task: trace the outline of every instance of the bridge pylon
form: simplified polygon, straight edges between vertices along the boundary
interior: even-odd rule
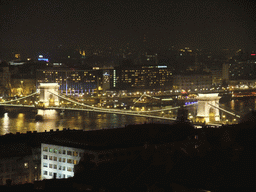
[[[219,99],[222,97],[218,96],[218,93],[211,93],[209,94],[198,94],[198,105],[197,114],[197,118],[203,119],[206,123],[209,123],[211,119],[209,119],[213,116],[211,115],[214,114],[213,119],[214,117],[214,121],[219,122],[220,120],[220,116],[218,106],[219,108]],[[211,105],[215,106],[217,107],[212,107]]]
[[[39,102],[43,102],[45,107],[52,106],[59,106],[59,97],[55,95],[56,94],[58,94],[59,87],[58,83],[40,83],[39,89],[40,91]],[[51,94],[54,93],[56,93],[55,94]]]

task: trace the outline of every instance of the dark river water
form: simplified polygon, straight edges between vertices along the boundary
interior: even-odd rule
[[[144,117],[129,116],[112,114],[106,114],[79,112],[65,112],[64,117],[54,110],[50,110],[46,111],[40,111],[38,113],[43,115],[44,119],[43,121],[35,121],[35,114],[27,112],[21,113],[13,113],[11,112],[0,115],[0,135],[3,135],[7,133],[17,133],[15,132],[25,133],[28,131],[36,131],[41,132],[59,129],[60,131],[64,128],[77,129],[88,130],[92,130],[123,127],[129,124],[141,124],[147,122],[157,122],[170,123],[170,121],[159,120],[153,119],[148,119]],[[246,98],[248,99],[233,100],[226,103],[220,105],[220,106],[239,115],[243,115],[247,113],[252,109],[256,109],[256,98]],[[189,107],[189,111],[193,116],[196,112],[196,107]],[[233,119],[232,115],[225,114],[226,118]],[[221,117],[225,113],[221,112]]]

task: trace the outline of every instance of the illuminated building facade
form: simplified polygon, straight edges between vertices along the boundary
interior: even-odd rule
[[[56,178],[66,178],[73,177],[74,175],[74,165],[78,164],[80,160],[84,153],[84,150],[82,149],[56,145],[42,143],[41,146],[41,171],[42,179],[51,179],[55,176],[53,175],[56,174]]]
[[[178,74],[173,76],[173,87],[174,89],[185,90],[199,91],[202,90],[209,90],[212,86],[212,76],[210,73],[206,73],[190,73]]]
[[[56,68],[52,68],[50,69],[43,69],[37,70],[37,89],[41,82],[42,83],[58,83],[59,85],[59,90],[64,93],[69,94],[78,94],[82,93],[89,92],[89,93],[94,92],[102,88],[103,78],[103,71],[101,70],[86,70],[66,69]]]
[[[170,87],[171,87],[171,83],[172,75],[173,70],[172,69],[167,67],[168,66],[161,66],[153,65],[151,66],[138,66],[128,67],[116,68],[116,72],[113,72],[113,87],[116,86],[120,89],[164,89]]]
[[[10,94],[11,82],[11,73],[10,73],[8,64],[4,63],[1,63],[0,68],[0,92],[1,96],[5,95],[6,96]]]
[[[256,79],[256,74],[254,72],[256,69],[256,62],[254,61],[245,61],[243,62],[235,62],[229,63],[229,80],[249,80]]]
[[[31,183],[37,180],[40,180],[40,149],[36,148],[32,148],[25,143],[15,143],[13,140],[12,143],[5,144],[1,144],[1,148],[0,165],[0,185],[5,185],[7,180],[11,179],[13,184],[18,184]]]

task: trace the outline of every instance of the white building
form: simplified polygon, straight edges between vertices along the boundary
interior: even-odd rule
[[[82,149],[63,146],[56,145],[52,144],[48,144],[42,143],[41,146],[41,173],[42,179],[51,179],[55,176],[53,175],[56,174],[56,178],[66,178],[73,177],[74,175],[74,165],[78,164],[85,151],[85,150]]]
[[[212,86],[212,75],[207,73],[206,74],[194,73],[187,73],[185,74],[173,75],[173,87],[174,89],[185,90],[198,91],[203,90],[207,90],[211,88]]]

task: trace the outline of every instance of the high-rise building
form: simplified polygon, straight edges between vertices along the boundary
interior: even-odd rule
[[[193,91],[208,90],[212,87],[212,77],[211,73],[204,72],[200,73],[192,72],[187,73],[177,74],[173,76],[173,88],[175,89],[188,91],[189,90]]]
[[[51,68],[47,69],[41,69],[37,70],[37,87],[42,83],[58,83],[59,85],[59,90],[64,93],[69,94],[78,94],[88,92],[90,93],[99,90],[99,87],[103,87],[102,82],[103,84],[103,70],[99,70],[98,68],[94,70],[91,69],[85,70],[69,69],[59,68]]]
[[[115,86],[119,89],[167,89],[171,87],[171,83],[173,70],[172,69],[167,67],[168,66],[148,65],[150,66],[136,66],[128,67],[130,66],[117,68],[115,69],[116,77],[113,82],[113,84],[116,80]]]
[[[229,64],[228,63],[224,63],[222,66],[222,79],[228,81],[229,79]]]

